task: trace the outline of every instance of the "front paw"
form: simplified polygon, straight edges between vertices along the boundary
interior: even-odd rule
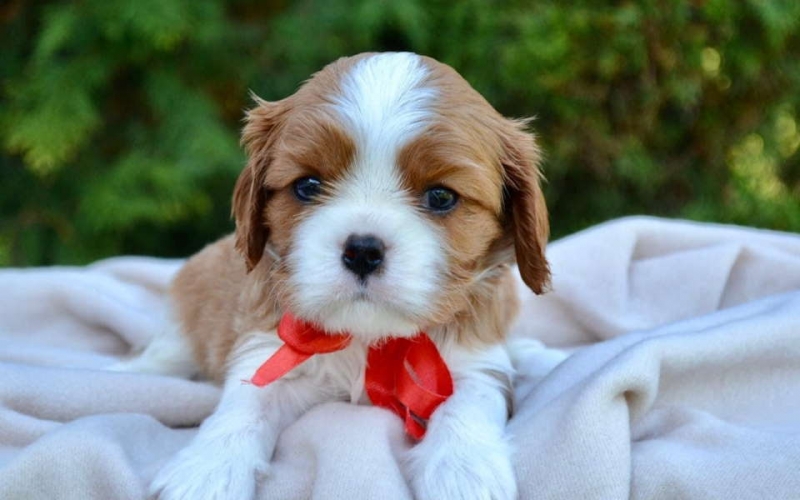
[[[207,440],[196,440],[171,460],[157,475],[150,485],[150,499],[168,500],[252,500],[255,496],[257,479],[265,474],[268,466],[261,443],[257,440],[229,440],[225,441]]]
[[[442,440],[429,436],[410,451],[407,460],[406,468],[415,496],[418,500],[513,500],[517,498],[517,487],[511,459],[510,447],[502,438],[472,442],[452,440]]]

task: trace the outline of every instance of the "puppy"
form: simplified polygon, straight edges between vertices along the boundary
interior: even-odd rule
[[[331,400],[364,401],[364,374],[368,349],[385,341],[427,333],[450,370],[455,391],[429,416],[424,438],[410,449],[405,472],[417,499],[513,499],[517,494],[510,447],[503,434],[509,411],[512,368],[503,340],[518,309],[511,269],[515,259],[524,282],[538,294],[548,285],[549,272],[544,253],[549,227],[539,180],[539,152],[532,136],[524,132],[525,122],[503,118],[451,68],[432,59],[408,53],[380,53],[340,59],[319,71],[292,96],[277,102],[260,101],[248,114],[242,138],[249,158],[233,192],[236,233],[212,244],[190,259],[175,278],[172,293],[176,326],[155,339],[126,369],[189,376],[199,373],[224,384],[222,399],[191,444],[163,468],[152,483],[151,494],[162,499],[254,498],[257,478],[266,471],[279,433],[312,406]],[[264,388],[247,384],[260,365],[285,343],[275,333],[280,319],[288,313],[332,334],[347,333],[352,341],[343,350],[314,356]]]

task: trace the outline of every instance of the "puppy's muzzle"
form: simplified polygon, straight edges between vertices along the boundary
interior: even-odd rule
[[[351,234],[347,239],[344,245],[344,250],[342,256],[342,260],[346,268],[358,276],[361,281],[365,281],[369,275],[380,269],[383,264],[385,255],[385,245],[381,240],[372,235],[359,235]]]

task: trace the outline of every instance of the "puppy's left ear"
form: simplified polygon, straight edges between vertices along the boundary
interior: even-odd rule
[[[504,170],[506,194],[506,206],[509,228],[513,236],[516,259],[522,279],[533,292],[540,294],[547,288],[550,282],[550,271],[545,255],[546,246],[549,235],[549,226],[547,208],[540,184],[541,175],[539,168],[541,154],[532,134],[526,132],[527,121],[511,121],[508,127],[501,135],[503,149],[501,164]]]
[[[236,221],[235,246],[245,259],[248,272],[252,270],[261,259],[269,236],[269,229],[266,224],[265,211],[267,196],[265,181],[266,172],[273,158],[275,142],[288,106],[287,101],[267,102],[253,95],[256,106],[246,114],[246,123],[242,135],[242,143],[245,147],[248,158],[247,165],[238,178],[234,191],[232,203],[232,215]]]

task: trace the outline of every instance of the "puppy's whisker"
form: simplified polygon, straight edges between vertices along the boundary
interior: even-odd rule
[[[265,253],[271,257],[273,261],[273,266],[278,264],[281,262],[282,258],[274,249],[271,245],[266,245],[265,249]]]

